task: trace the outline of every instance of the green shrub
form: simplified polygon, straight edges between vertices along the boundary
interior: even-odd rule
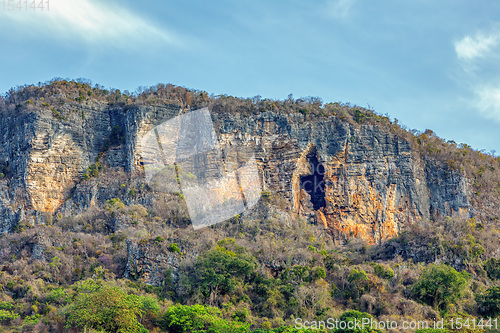
[[[0,159],[0,179],[2,179],[10,176],[11,170],[10,171],[9,163],[6,161],[1,161]]]
[[[476,296],[476,301],[478,305],[479,309],[479,313],[485,316],[491,317],[495,317],[500,315],[500,286],[493,286],[488,288],[485,293]]]
[[[168,250],[171,252],[179,253],[181,252],[180,248],[179,248],[177,243],[172,243],[168,246]]]
[[[339,318],[339,322],[343,322],[347,323],[352,322],[351,326],[354,326],[354,322],[361,322],[364,318],[372,320],[374,317],[367,313],[361,312],[354,310],[350,310],[343,313]],[[382,333],[382,331],[377,329],[373,329],[369,328],[363,329],[344,329],[338,328],[333,331],[335,333]]]
[[[344,298],[348,299],[350,298],[357,299],[364,294],[369,292],[373,286],[373,281],[371,280],[366,272],[360,269],[360,270],[354,268],[350,272],[348,276],[348,281],[349,283],[344,291]]]
[[[1,301],[0,304],[0,309],[3,310],[11,310],[15,307],[14,306],[13,302],[9,301]]]
[[[8,323],[11,320],[15,319],[19,317],[19,314],[16,313],[12,311],[2,310],[0,310],[0,322],[4,323]]]
[[[269,199],[271,196],[271,192],[267,191],[262,191],[261,194],[262,197],[266,199]]]
[[[311,281],[315,281],[319,279],[324,279],[326,276],[326,272],[324,268],[322,267],[315,267],[311,270],[310,274],[311,278]]]
[[[458,272],[453,268],[445,264],[431,264],[425,268],[421,276],[414,284],[412,288],[412,292],[415,299],[432,306],[441,310],[446,310],[450,303],[455,303],[461,299],[464,294],[470,275],[466,272]]]
[[[113,198],[106,201],[106,209],[112,212],[125,208],[125,204],[118,198]]]
[[[208,297],[213,290],[217,290],[222,294],[226,294],[232,292],[238,283],[238,281],[243,281],[246,279],[251,279],[256,268],[256,262],[254,257],[247,253],[246,249],[235,244],[233,239],[226,239],[218,242],[217,248],[207,252],[199,257],[195,265],[196,269],[196,273],[192,280],[193,284],[197,285],[199,291],[203,296]]]
[[[357,123],[361,123],[365,122],[368,118],[366,114],[362,113],[361,111],[357,109],[354,113],[354,119]]]
[[[65,304],[70,301],[70,297],[66,294],[66,292],[63,287],[59,287],[50,291],[50,292],[46,299],[49,302],[57,304]]]
[[[154,241],[157,245],[158,244],[166,240],[164,239],[166,238],[160,237],[162,236],[157,236]]]
[[[161,325],[163,329],[173,333],[195,332],[216,333],[245,333],[250,332],[249,328],[250,324],[236,321],[229,321],[222,318],[222,314],[220,310],[216,308],[196,304],[191,306],[183,305],[170,306],[162,318]]]
[[[103,168],[102,164],[98,161],[93,164],[89,166],[83,174],[82,177],[82,179],[86,180],[97,177],[100,175],[100,172]]]
[[[104,142],[102,149],[101,147],[101,152],[103,152],[107,151],[110,147],[115,146],[117,146],[125,142],[125,135],[123,130],[120,126],[116,125],[112,128],[109,138]]]
[[[377,276],[384,279],[392,279],[394,276],[394,272],[391,267],[386,267],[382,265],[378,264],[375,264],[374,267],[374,271]]]
[[[59,111],[54,108],[53,107],[52,112],[53,117],[57,119],[62,121],[66,121],[68,119],[62,115]]]
[[[485,263],[484,268],[486,271],[489,278],[494,280],[499,279],[500,279],[500,260],[499,260],[495,258],[491,258]]]
[[[90,293],[82,293],[78,294],[75,300],[68,309],[66,313],[65,327],[92,328],[98,330],[104,330],[108,332],[121,332],[126,333],[145,332],[144,328],[138,320],[144,313],[144,305],[139,296],[126,294],[121,288],[113,286],[106,285]]]
[[[35,325],[39,322],[41,315],[37,314],[33,314],[35,315],[27,316],[23,320],[25,324],[31,325]]]

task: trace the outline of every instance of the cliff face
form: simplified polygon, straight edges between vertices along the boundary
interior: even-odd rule
[[[213,114],[213,120],[226,165],[233,162],[242,163],[255,154],[264,190],[287,200],[292,212],[324,226],[335,240],[342,242],[353,237],[361,237],[372,243],[393,237],[407,225],[435,216],[470,215],[469,182],[458,172],[449,170],[433,160],[424,161],[411,147],[407,141],[376,125],[353,125],[331,116],[306,121],[300,113],[288,114],[273,112],[264,112],[253,116]],[[47,110],[0,117],[0,161],[7,161],[11,171],[9,176],[0,181],[0,232],[9,232],[19,223],[40,224],[59,212],[69,215],[103,203],[112,197],[112,192],[91,180],[82,182],[82,175],[96,160],[115,128],[119,128],[124,138],[119,144],[107,149],[100,162],[114,168],[122,168],[126,173],[140,176],[142,172],[141,160],[136,141],[155,126],[182,113],[180,106],[162,106],[111,108],[103,104],[93,103],[89,105],[69,105],[60,110],[63,117],[55,116],[53,111]],[[239,155],[231,154],[235,147],[242,148]],[[145,203],[152,199],[144,198]]]
[[[324,225],[335,239],[344,241],[352,237],[361,237],[372,243],[395,236],[405,225],[435,216],[456,215],[467,216],[469,212],[469,188],[467,180],[460,174],[421,159],[418,154],[412,151],[409,143],[393,135],[389,131],[373,125],[355,126],[333,117],[304,122],[299,114],[294,116],[265,113],[253,118],[243,119],[223,117],[217,121],[222,141],[227,145],[236,142],[254,147],[259,160],[266,186],[288,198],[294,211]]]

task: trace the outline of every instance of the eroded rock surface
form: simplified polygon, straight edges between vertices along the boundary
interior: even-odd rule
[[[431,161],[423,161],[419,154],[412,151],[410,144],[384,128],[374,125],[352,125],[333,116],[306,121],[301,114],[286,114],[274,112],[265,112],[252,116],[212,114],[213,121],[222,150],[222,164],[240,165],[254,155],[257,161],[263,189],[282,196],[288,201],[292,211],[324,226],[336,241],[343,242],[352,237],[362,237],[372,244],[393,237],[407,225],[433,216],[454,215],[468,216],[470,212],[468,180],[458,173]],[[65,108],[66,120],[56,119],[49,110],[20,115],[11,115],[0,119],[0,160],[8,161],[12,171],[9,178],[0,180],[0,232],[9,232],[21,221],[32,224],[43,223],[46,216],[60,212],[75,214],[110,199],[111,191],[104,185],[91,181],[81,182],[85,170],[95,162],[115,126],[123,131],[123,142],[107,151],[106,164],[130,174],[140,174],[142,169],[137,143],[139,138],[155,126],[184,112],[176,105],[112,108],[97,104],[83,106],[76,104]],[[147,205],[152,199],[144,196],[141,202]]]

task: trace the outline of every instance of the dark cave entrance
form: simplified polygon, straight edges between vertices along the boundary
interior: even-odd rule
[[[311,174],[300,177],[300,182],[301,188],[305,190],[311,197],[311,202],[315,211],[321,208],[326,206],[325,195],[325,183],[324,179],[325,169],[323,165],[318,161],[316,154],[316,149],[314,149],[307,155],[307,159],[309,163]]]

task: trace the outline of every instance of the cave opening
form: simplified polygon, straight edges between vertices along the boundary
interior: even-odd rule
[[[323,165],[319,161],[316,155],[316,151],[314,148],[307,156],[310,168],[311,173],[300,177],[300,184],[302,189],[303,189],[310,195],[314,210],[318,210],[322,207],[326,207],[325,194],[325,183],[324,179],[325,169]]]

